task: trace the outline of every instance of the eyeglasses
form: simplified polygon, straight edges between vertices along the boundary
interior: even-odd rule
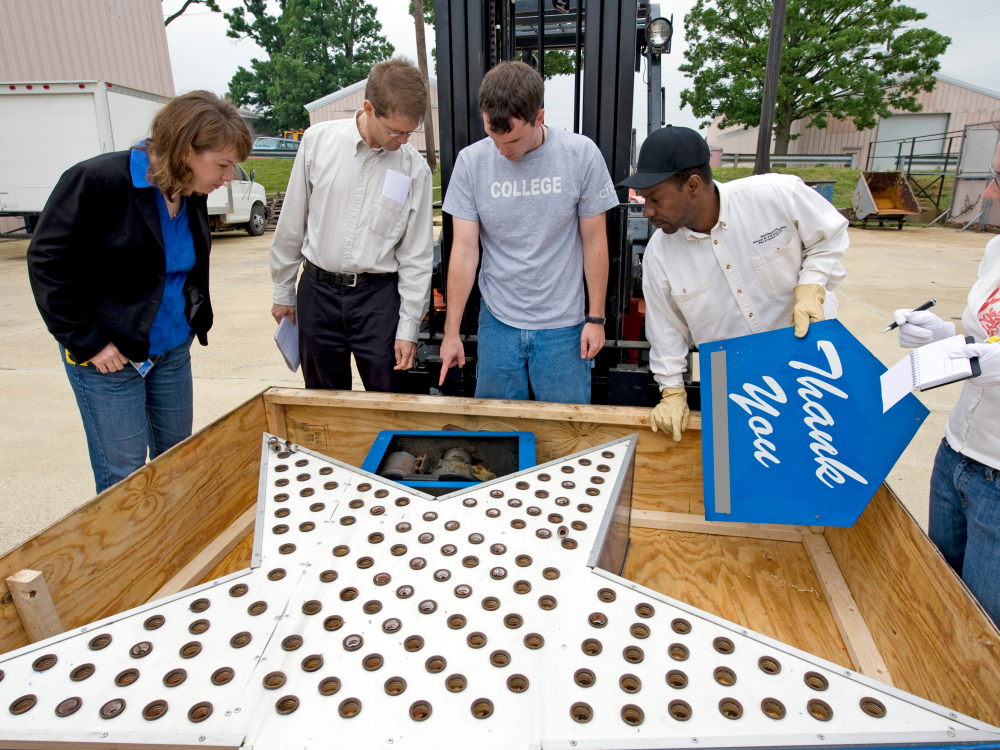
[[[387,131],[389,136],[393,138],[405,136],[408,137],[415,133],[423,132],[424,127],[422,122],[416,129],[410,131],[394,132],[386,126],[382,117],[375,111],[375,116],[382,122]]]

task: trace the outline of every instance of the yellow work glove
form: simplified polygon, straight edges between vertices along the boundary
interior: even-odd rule
[[[798,285],[794,288],[795,302],[790,318],[790,324],[795,327],[795,336],[801,338],[806,336],[810,323],[824,321],[825,317],[823,307],[826,291],[822,286],[815,284]]]
[[[680,441],[682,432],[686,429],[690,418],[690,413],[687,402],[686,391],[684,387],[668,387],[661,390],[661,402],[652,411],[650,417],[650,425],[654,433],[661,429],[666,433],[672,433],[674,441]]]

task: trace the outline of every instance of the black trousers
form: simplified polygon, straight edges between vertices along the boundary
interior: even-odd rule
[[[352,390],[350,356],[353,352],[366,391],[393,392],[394,346],[400,307],[396,276],[392,275],[353,287],[342,286],[317,280],[307,273],[300,276],[296,308],[301,362],[306,388]]]

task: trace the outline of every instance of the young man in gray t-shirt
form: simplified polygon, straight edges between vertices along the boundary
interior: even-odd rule
[[[479,261],[479,238],[484,248],[479,280],[483,301],[480,309],[476,398],[528,399],[529,385],[538,401],[589,404],[591,360],[604,345],[604,305],[608,271],[608,257],[605,212],[619,202],[598,146],[584,136],[553,130],[543,125],[543,81],[535,69],[521,62],[502,62],[485,75],[477,100],[488,137],[463,149],[457,159],[442,209],[453,217],[453,241],[448,279],[448,310],[440,353],[442,360],[441,384],[449,368],[466,362],[458,330]],[[589,305],[585,310],[584,277],[587,282]]]

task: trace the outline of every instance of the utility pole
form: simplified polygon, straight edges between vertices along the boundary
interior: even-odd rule
[[[780,70],[786,10],[786,0],[773,0],[773,5],[765,75],[754,175],[765,174],[770,171],[770,152]]]
[[[426,147],[426,158],[432,173],[436,168],[435,129],[434,128],[433,113],[426,52],[423,0],[413,0],[413,8],[416,31],[416,40],[419,71],[427,94],[427,108],[424,120],[424,132]]]

